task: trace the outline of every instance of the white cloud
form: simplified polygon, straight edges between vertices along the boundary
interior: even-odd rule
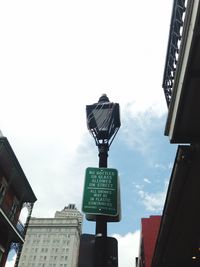
[[[53,148],[51,143],[46,143],[47,148],[41,151],[37,158],[31,159],[24,156],[22,160],[28,168],[29,175],[28,176],[35,193],[38,198],[33,210],[33,216],[40,217],[53,217],[56,210],[60,210],[69,203],[75,203],[81,211],[81,206],[83,191],[83,187],[86,167],[95,167],[98,163],[98,152],[96,147],[83,138],[83,144],[73,151],[67,151],[67,147],[55,146]],[[49,146],[49,155],[47,152]]]
[[[151,184],[151,181],[147,178],[145,178],[143,179],[145,183]]]
[[[114,234],[113,237],[115,237],[118,241],[118,259],[119,267],[125,267],[123,266],[130,267],[134,267],[135,265],[135,258],[138,257],[139,253],[140,236],[140,232],[139,230],[133,233],[127,233],[127,234],[123,236],[118,234]]]
[[[125,111],[124,118],[122,118],[123,124],[120,131],[120,137],[127,146],[128,148],[138,152],[147,157],[153,154],[152,153],[152,152],[155,148],[155,143],[154,136],[156,131],[160,129],[162,123],[165,116],[166,115],[162,115],[160,118],[156,113],[151,110],[153,109],[148,109],[141,112],[137,112],[134,114],[130,112],[127,110]]]
[[[18,4],[12,1],[12,10],[7,3],[1,3],[0,10],[0,23],[7,26],[0,29],[3,42],[0,45],[1,61],[0,68],[2,75],[1,79],[2,97],[6,100],[1,104],[2,110],[7,110],[6,116],[9,119],[4,128],[8,128],[12,120],[12,129],[18,127],[20,137],[24,129],[23,125],[28,124],[32,131],[41,131],[46,127],[51,125],[51,130],[60,128],[62,124],[71,128],[80,129],[84,124],[83,114],[85,104],[94,103],[102,93],[107,93],[111,101],[120,102],[122,113],[128,108],[129,113],[142,112],[150,108],[157,114],[162,114],[167,110],[161,86],[163,69],[159,66],[164,64],[168,32],[169,18],[166,14],[171,6],[168,2],[160,4],[158,0],[147,8],[149,2],[125,1],[103,1],[99,4],[88,0],[72,2],[66,1],[57,2],[41,0],[30,4],[20,0]],[[141,20],[140,13],[135,10],[142,10],[144,16],[148,22],[137,24]],[[158,27],[157,23],[162,15],[166,15],[166,21],[162,16],[162,27]],[[148,15],[152,14],[149,10],[159,10],[155,8],[160,8],[160,12],[156,11],[149,21]],[[6,104],[8,100],[12,109],[8,110]],[[148,10],[149,14],[144,15],[144,10]],[[159,42],[154,38],[159,35]],[[30,129],[26,129],[26,133],[30,133]],[[70,136],[81,134],[77,132]]]
[[[145,185],[143,185],[132,183],[135,187],[137,189],[142,190],[144,186]]]
[[[164,192],[150,193],[145,192],[141,190],[138,192],[140,199],[145,207],[148,211],[154,211],[160,212],[163,208],[164,203],[166,195],[166,189]]]
[[[166,170],[166,166],[162,164],[157,163],[153,166],[158,169]]]

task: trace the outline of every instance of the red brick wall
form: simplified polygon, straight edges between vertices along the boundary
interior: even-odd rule
[[[144,250],[144,254],[145,260],[144,258],[145,263],[145,267],[151,267],[151,263],[155,247],[156,243],[156,241],[160,225],[161,217],[162,216],[150,216],[150,218],[142,218],[142,235]]]

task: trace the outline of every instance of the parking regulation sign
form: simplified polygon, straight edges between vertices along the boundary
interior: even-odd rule
[[[119,211],[118,210],[118,172],[116,169],[106,168],[90,168],[90,167],[86,169],[84,189],[82,208],[82,211],[87,214],[100,215],[113,216],[117,216]]]

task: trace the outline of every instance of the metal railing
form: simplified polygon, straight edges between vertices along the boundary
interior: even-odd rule
[[[22,244],[18,243],[11,243],[10,250],[13,250],[11,249],[15,250],[15,253],[19,253],[18,252],[20,248],[20,245]]]
[[[31,203],[24,203],[28,209],[28,214],[25,225],[24,230],[24,236],[26,235],[27,227],[28,229],[29,221],[30,221],[33,208],[33,205],[35,204]],[[17,248],[17,253],[16,260],[14,266],[14,267],[18,267],[21,254],[23,246],[23,244],[19,244]]]
[[[22,237],[26,236],[25,235],[25,227],[19,219],[17,222],[16,228],[18,232],[19,232]]]
[[[181,41],[182,40],[183,26],[185,17],[185,13],[189,0],[174,0],[172,12],[168,43],[166,59],[163,81],[162,87],[163,87],[166,100],[168,108],[169,108],[170,102],[171,100],[174,81],[175,74],[177,66],[179,56]]]
[[[16,221],[15,217],[15,213],[12,212],[10,206],[5,203],[1,203],[0,206],[0,207],[9,220],[10,222],[16,230],[20,235],[22,237],[24,237],[24,225],[20,222],[22,221],[18,220]]]

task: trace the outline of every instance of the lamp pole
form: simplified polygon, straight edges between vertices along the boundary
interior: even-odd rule
[[[99,155],[99,165],[100,169],[102,167],[107,168],[107,164],[108,152],[109,149],[108,144],[100,144],[98,145]],[[106,237],[107,235],[107,222],[105,216],[97,216],[96,225],[96,235],[101,234]]]
[[[95,140],[95,142],[98,147],[99,164],[99,168],[107,168],[107,161],[109,148],[120,126],[119,108],[119,104],[110,102],[106,94],[103,94],[99,99],[98,103],[91,105],[86,106],[87,118],[87,122],[88,128]],[[107,225],[108,217],[104,215],[96,215],[96,227],[95,246],[95,250],[94,267],[107,267],[107,248],[106,250],[107,242]]]
[[[94,267],[100,267],[104,266],[106,267],[106,251],[107,251],[106,247],[107,227],[107,223],[106,216],[100,215],[99,214],[96,218],[96,228],[95,247],[95,263]],[[107,164],[108,152],[109,149],[108,144],[100,144],[98,145],[99,155],[99,165],[100,169],[102,167],[107,168]]]

